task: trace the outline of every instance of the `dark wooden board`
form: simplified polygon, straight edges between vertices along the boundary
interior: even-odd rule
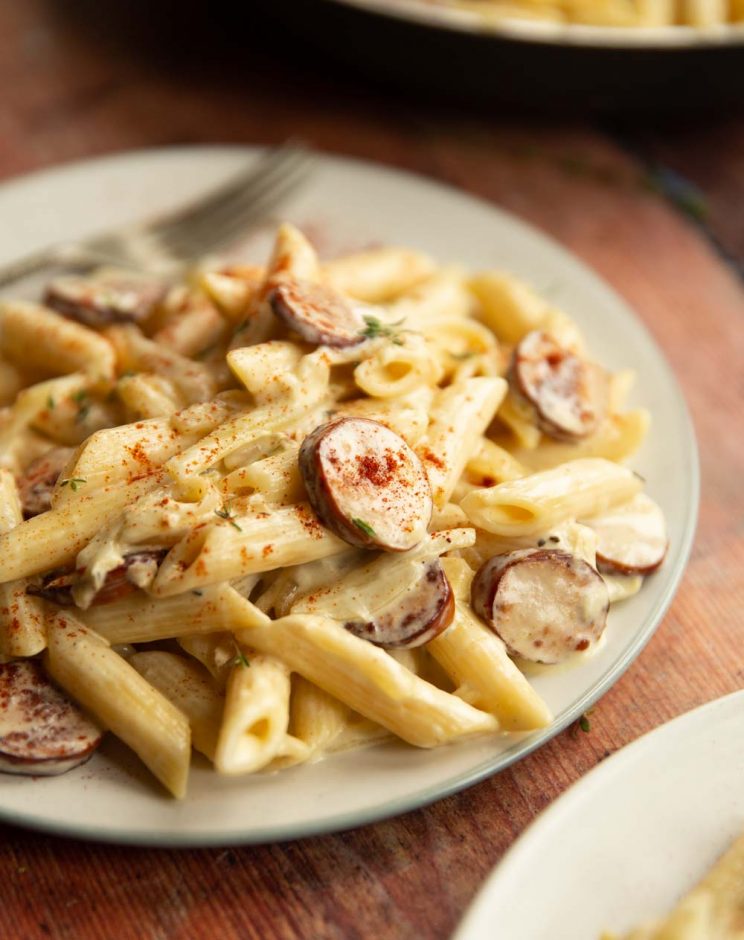
[[[230,25],[228,7],[194,37],[199,12],[189,8],[165,30],[148,16],[122,24],[120,8],[28,2],[0,6],[0,177],[7,177],[59,162],[126,148],[193,142],[272,142],[297,134],[322,149],[373,159],[449,181],[538,225],[584,259],[632,303],[668,356],[687,396],[700,440],[703,484],[700,526],[690,566],[669,614],[642,656],[596,707],[589,732],[569,730],[514,768],[457,796],[392,821],[337,835],[260,848],[172,852],[96,846],[0,826],[0,938],[158,939],[167,938],[447,938],[491,867],[539,812],[596,763],[636,737],[689,708],[744,686],[741,615],[744,604],[744,385],[744,292],[734,267],[722,258],[709,233],[734,260],[744,261],[741,197],[744,184],[744,122],[738,117],[659,126],[597,126],[582,121],[528,121],[475,109],[456,109],[407,94],[391,95],[343,75],[326,61],[316,63],[268,26],[220,39]],[[648,184],[652,161],[684,174],[702,190],[705,225]]]

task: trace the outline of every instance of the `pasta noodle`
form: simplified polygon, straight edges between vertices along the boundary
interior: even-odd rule
[[[704,29],[738,21],[741,17],[738,7],[723,0],[434,0],[442,5],[463,8],[482,15],[485,19],[504,20],[536,20],[616,27],[636,28],[688,26]]]
[[[383,246],[322,263],[302,232],[284,223],[266,266],[203,267],[159,296],[137,321],[91,317],[92,293],[82,313],[69,301],[62,311],[23,301],[0,306],[0,479],[0,660],[42,656],[45,668],[61,688],[132,749],[173,795],[185,795],[192,745],[223,775],[268,772],[393,737],[426,749],[480,734],[523,734],[549,725],[551,713],[524,671],[525,651],[483,602],[483,583],[494,565],[512,566],[524,559],[549,568],[535,597],[557,589],[551,620],[533,648],[573,656],[586,613],[632,596],[664,556],[663,518],[637,475],[619,463],[638,449],[649,427],[644,409],[623,410],[633,373],[608,374],[589,358],[574,320],[508,273],[445,268],[415,249]],[[536,337],[554,352],[536,371],[517,376],[521,347]],[[587,603],[570,603],[569,569],[589,593]],[[589,401],[595,386],[574,378],[599,374],[605,394]],[[661,7],[648,2],[645,16],[651,21]],[[519,629],[530,630],[535,604]]]

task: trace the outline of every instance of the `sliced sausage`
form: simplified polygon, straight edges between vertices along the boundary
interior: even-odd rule
[[[45,291],[44,303],[64,316],[92,327],[99,327],[122,322],[138,322],[145,319],[165,294],[165,285],[159,281],[113,273],[109,275],[91,277],[71,276],[61,277],[50,282]]]
[[[665,519],[660,507],[649,497],[643,493],[639,493],[632,500],[601,515],[590,518],[583,523],[593,529],[597,536],[597,562],[599,570],[605,573],[627,575],[652,573],[661,565],[666,554],[668,543]]]
[[[310,501],[321,522],[335,534],[350,544],[360,548],[405,551],[414,547],[426,534],[433,510],[431,491],[427,476],[417,456],[401,437],[377,421],[363,418],[345,417],[316,428],[302,443],[299,456],[299,466]]]
[[[348,621],[344,623],[345,628],[356,635],[386,649],[409,649],[426,644],[446,629],[452,621],[455,609],[454,594],[438,559],[433,561],[420,563],[421,572],[419,577],[403,597],[375,612],[373,619],[366,621]]]
[[[36,775],[56,775],[64,773],[87,761],[99,745],[102,737],[102,730],[80,711],[46,676],[38,662],[26,660],[0,664],[0,771],[6,773]]]
[[[56,447],[51,449],[30,463],[24,472],[17,480],[18,491],[24,518],[29,518],[51,509],[51,496],[59,476],[66,466],[74,451],[73,448]]]
[[[364,340],[365,322],[359,309],[346,301],[341,295],[329,288],[307,281],[287,278],[282,280],[272,289],[267,298],[272,310],[277,317],[309,343],[339,347],[354,345]]]
[[[125,556],[124,563],[109,571],[103,584],[90,603],[96,605],[108,604],[120,599],[151,582],[158,566],[167,553],[167,549],[135,552]],[[40,586],[30,584],[28,592],[62,606],[72,606],[75,602],[73,589],[82,582],[84,571],[62,572],[57,571],[47,574]]]
[[[495,556],[484,563],[476,574],[472,586],[472,605],[474,610],[502,639],[512,653],[531,661],[550,664],[561,662],[574,653],[587,650],[598,641],[604,629],[609,605],[608,590],[600,575],[591,565],[574,555],[557,550],[526,549]]]
[[[550,334],[540,331],[531,331],[521,341],[514,350],[509,377],[513,389],[534,407],[538,425],[545,434],[560,440],[576,440],[586,437],[595,430],[605,411],[607,391],[607,376],[600,367],[584,360],[560,344]]]

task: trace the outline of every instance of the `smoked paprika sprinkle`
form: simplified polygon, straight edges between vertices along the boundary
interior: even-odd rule
[[[304,441],[299,454],[299,466],[311,504],[323,524],[346,542],[360,548],[389,551],[405,551],[415,546],[426,534],[433,510],[431,491],[427,476],[417,456],[400,436],[379,422],[363,418],[345,417],[316,428]]]

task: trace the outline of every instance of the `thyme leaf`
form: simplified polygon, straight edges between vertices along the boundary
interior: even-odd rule
[[[402,345],[402,341],[395,329],[404,322],[402,319],[392,324],[385,324],[376,317],[371,315],[365,315],[363,318],[366,325],[364,330],[360,331],[360,336],[369,339],[373,339],[383,337],[390,338],[395,345]]]
[[[363,532],[368,536],[375,537],[376,534],[374,529],[368,523],[363,520],[359,518],[352,518],[352,523]]]
[[[224,508],[218,510],[214,510],[215,514],[220,518],[230,522],[231,525],[237,530],[242,532],[242,528],[233,517],[230,511],[227,507],[222,507]]]
[[[61,481],[60,486],[63,487],[69,484],[70,488],[73,492],[76,492],[79,486],[79,485],[87,483],[87,480],[83,478],[70,478]]]

